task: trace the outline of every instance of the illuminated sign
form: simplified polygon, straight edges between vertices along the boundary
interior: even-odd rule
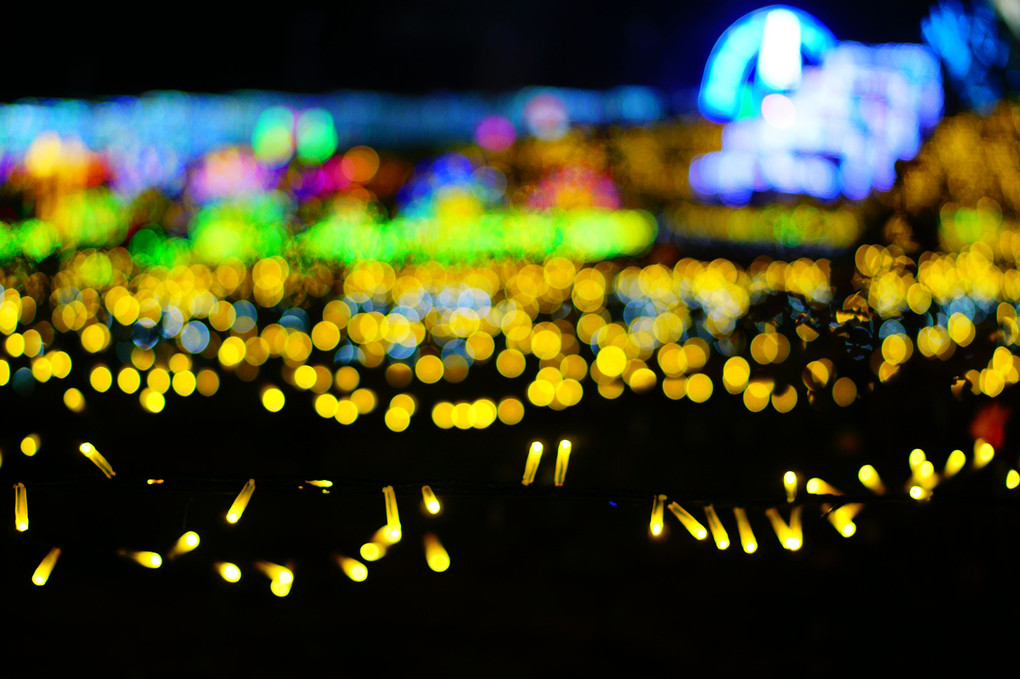
[[[914,157],[919,150],[922,134],[932,129],[941,117],[943,99],[939,63],[927,49],[919,45],[899,44],[868,46],[851,42],[838,43],[817,19],[799,10],[780,6],[765,8],[744,17],[724,32],[709,58],[699,98],[702,113],[711,119],[728,123],[723,133],[722,150],[695,158],[690,167],[690,186],[700,197],[730,204],[746,204],[755,192],[805,194],[829,201],[842,195],[855,200],[866,197],[873,189],[888,190],[895,180],[895,161]]]

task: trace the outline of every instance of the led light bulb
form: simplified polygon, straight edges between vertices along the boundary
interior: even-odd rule
[[[784,475],[783,480],[787,498],[787,502],[790,503],[794,502],[797,493],[798,481],[796,473],[792,471],[787,471]]]
[[[698,540],[704,540],[708,534],[708,530],[690,514],[677,503],[672,501],[668,507],[686,529]]]
[[[733,511],[738,525],[738,531],[743,549],[747,554],[751,554],[757,551],[758,545],[747,517],[746,512],[743,508],[736,507]]]
[[[255,484],[254,479],[249,479],[245,484],[240,492],[232,504],[226,515],[227,523],[236,524],[241,517],[250,500],[255,488]]]
[[[657,537],[662,533],[663,527],[663,508],[666,495],[658,494],[653,497],[653,504],[649,526],[650,532],[653,537]]]
[[[337,555],[336,558],[338,564],[348,578],[355,582],[362,582],[368,577],[368,569],[363,563],[353,558]]]
[[[718,549],[725,550],[730,546],[730,541],[727,533],[712,505],[706,505],[705,511],[709,528]]]
[[[27,489],[23,483],[19,482],[14,485],[15,495],[15,526],[17,531],[22,532],[27,531],[29,526],[27,504]]]
[[[558,447],[554,476],[554,486],[562,486],[564,482],[572,446],[570,440],[560,440]]]
[[[180,555],[194,550],[200,544],[200,537],[195,531],[188,531],[181,536],[168,554],[168,558],[172,559]]]
[[[40,586],[45,585],[61,553],[61,548],[53,547],[43,559],[33,574],[32,579],[33,584]]]
[[[526,462],[525,470],[522,481],[522,484],[526,486],[533,483],[542,454],[543,450],[543,444],[537,441],[531,444]]]
[[[80,445],[79,449],[82,454],[96,465],[104,474],[107,478],[111,478],[116,474],[109,463],[101,453],[89,442],[85,442]]]
[[[424,537],[425,555],[428,566],[431,570],[438,573],[446,571],[450,565],[450,559],[448,553],[435,535],[431,533],[426,533]]]
[[[437,497],[429,485],[422,486],[423,499],[426,509],[430,514],[434,515],[439,513],[441,509],[441,505]]]
[[[386,486],[383,489],[387,522],[386,529],[389,539],[395,542],[399,541],[402,533],[395,492],[392,486]]]
[[[875,469],[872,465],[864,465],[859,469],[858,477],[861,483],[867,488],[873,492],[880,495],[885,494],[886,489],[880,477]]]

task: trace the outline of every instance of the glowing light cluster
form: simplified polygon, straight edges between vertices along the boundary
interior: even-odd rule
[[[917,45],[882,45],[870,47],[855,43],[836,43],[829,32],[809,15],[787,7],[761,9],[736,22],[721,38],[708,62],[699,102],[705,115],[715,120],[731,121],[723,132],[722,150],[696,157],[690,165],[690,187],[704,199],[718,199],[728,204],[746,204],[755,192],[803,194],[830,201],[842,195],[859,201],[875,190],[888,191],[895,181],[895,162],[915,157],[920,147],[921,135],[932,130],[941,116],[943,97],[938,63],[926,49]],[[802,54],[819,64],[801,71]],[[744,81],[756,56],[755,81]]]

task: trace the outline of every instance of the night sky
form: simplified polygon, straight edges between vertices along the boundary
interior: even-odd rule
[[[155,89],[219,92],[251,88],[301,92],[359,89],[410,92],[442,90],[504,91],[531,85],[606,88],[622,84],[647,84],[670,92],[697,86],[711,46],[729,24],[760,5],[742,0],[703,2],[649,0],[550,3],[544,0],[486,3],[468,0],[445,0],[425,3],[401,2],[337,3],[326,9],[250,8],[234,13],[202,6],[178,10],[156,19],[140,12],[137,18],[114,17],[93,8],[15,9],[3,32],[3,52],[9,64],[0,83],[0,99],[11,100],[23,97],[89,97],[138,93]],[[796,5],[814,14],[840,38],[865,42],[919,42],[919,23],[930,5],[925,1],[838,3],[814,0]]]

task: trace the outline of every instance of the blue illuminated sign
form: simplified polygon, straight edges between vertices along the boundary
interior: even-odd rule
[[[889,190],[895,180],[895,161],[914,157],[919,150],[922,134],[931,130],[942,116],[943,94],[938,60],[924,46],[904,44],[869,46],[851,42],[836,42],[831,33],[812,16],[789,7],[772,6],[748,15],[729,28],[715,46],[707,66],[699,101],[703,114],[712,120],[729,122],[723,133],[722,150],[695,158],[690,167],[690,186],[699,196],[732,204],[746,204],[755,192],[805,194],[829,201],[841,196],[861,200],[873,190]]]

